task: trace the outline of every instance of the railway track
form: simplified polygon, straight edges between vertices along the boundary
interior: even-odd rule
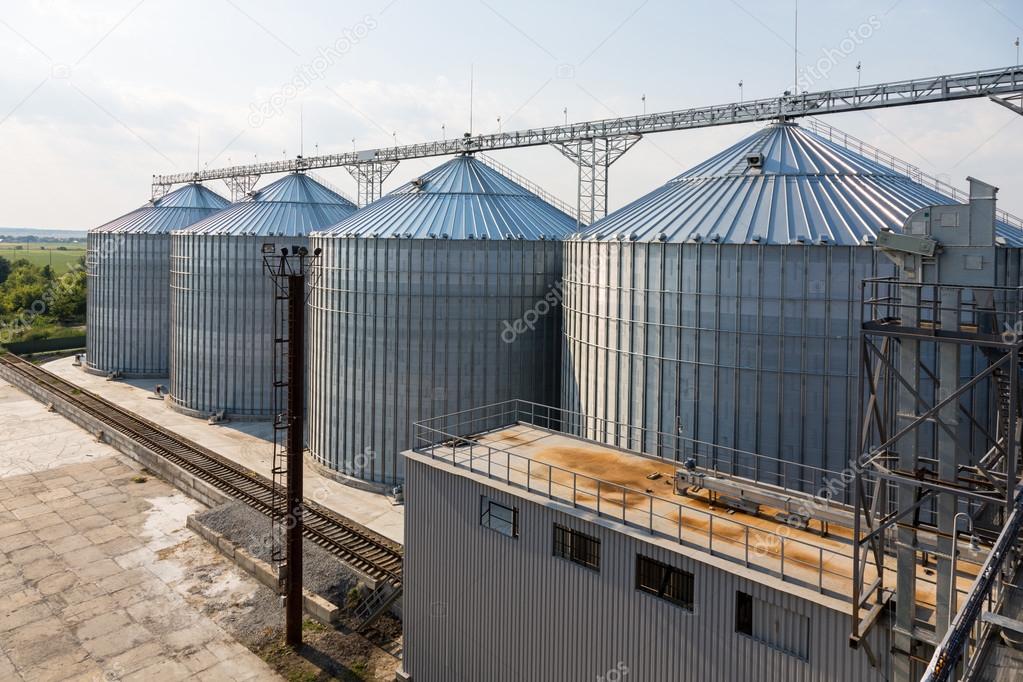
[[[0,364],[73,405],[109,427],[127,436],[200,479],[269,516],[272,512],[272,484],[270,480],[246,469],[194,442],[120,407],[115,404],[13,354],[0,355]],[[304,506],[304,534],[306,538],[327,550],[347,564],[369,576],[401,590],[403,551],[400,545],[308,499]]]

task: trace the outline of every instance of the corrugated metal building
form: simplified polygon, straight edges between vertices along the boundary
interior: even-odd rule
[[[270,418],[272,411],[272,380],[273,289],[263,263],[262,244],[270,242],[282,246],[307,246],[309,232],[329,226],[354,213],[358,208],[343,197],[300,172],[282,178],[254,192],[248,198],[185,230],[173,232],[171,243],[171,359],[170,388],[171,406],[180,411],[200,417],[220,412],[235,418]]]
[[[772,124],[595,224],[566,243],[562,407],[594,418],[587,435],[649,453],[677,459],[678,436],[830,469],[847,465],[857,433],[860,283],[864,278],[895,273],[890,263],[870,246],[881,229],[900,230],[909,213],[923,206],[956,202],[897,172],[792,123]],[[1023,232],[999,222],[1000,256],[1018,274]],[[762,479],[779,483],[777,471],[765,471]]]
[[[87,349],[85,369],[100,374],[119,373],[126,377],[167,376],[169,365],[170,309],[169,290],[170,232],[193,224],[228,206],[229,201],[199,184],[190,184],[149,202],[136,210],[90,231],[87,237]]]
[[[464,452],[455,467],[447,456],[450,446],[439,446],[436,459],[425,453],[407,452],[403,617],[404,633],[403,675],[412,682],[512,682],[659,681],[725,682],[864,681],[889,679],[888,627],[873,627],[859,650],[848,646],[851,626],[849,601],[779,579],[775,574],[743,567],[741,537],[728,541],[724,528],[714,553],[703,552],[613,519],[617,486],[606,487],[603,515],[548,495],[547,467],[533,460],[527,492],[525,461],[518,461],[518,477],[513,485],[505,484],[499,461],[489,470],[485,445],[477,444],[473,451],[480,461],[471,472]],[[585,441],[577,440],[572,449],[592,463],[597,458]],[[698,538],[702,531],[696,519],[687,519],[684,536]],[[559,471],[555,489],[573,486],[571,473]],[[513,452],[519,449],[509,440],[491,444]],[[521,442],[535,442],[535,435],[521,434]],[[792,551],[790,565],[802,560]],[[721,509],[719,523],[729,518]]]
[[[555,290],[561,271],[561,239],[575,230],[576,221],[472,156],[459,156],[399,188],[324,233],[313,235],[312,247],[322,249],[310,299],[310,351],[309,448],[316,462],[357,482],[392,485],[404,479],[399,453],[412,445],[411,423],[427,416],[461,409],[469,405],[521,396],[552,403],[557,395],[560,337],[560,293]]]

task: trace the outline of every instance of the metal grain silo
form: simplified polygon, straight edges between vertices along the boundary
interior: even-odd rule
[[[885,227],[898,231],[909,214],[919,207],[956,202],[900,173],[792,123],[769,126],[596,223],[566,243],[562,407],[589,417],[585,435],[676,460],[687,455],[677,436],[832,470],[846,467],[857,437],[860,283],[866,277],[895,274],[890,262],[872,247],[875,236]],[[772,483],[820,485],[809,471],[756,463],[755,458],[731,452],[742,472]],[[997,229],[1003,245],[1021,246],[1020,230],[1000,222]]]
[[[561,268],[562,238],[576,228],[575,220],[476,158],[461,155],[396,190],[326,232],[313,235],[312,246],[323,249],[310,300],[310,340],[309,448],[317,463],[353,479],[379,484],[400,483],[404,475],[399,453],[413,445],[411,427],[416,420],[518,397],[548,403],[557,399],[560,320],[558,282]]]
[[[170,232],[193,224],[228,206],[227,200],[199,184],[189,184],[150,202],[134,211],[90,231],[87,236],[87,349],[85,367],[87,371],[100,374],[119,373],[126,377],[166,376],[168,372],[170,323],[169,280]]]
[[[216,215],[185,230],[174,232],[171,239],[171,357],[170,390],[171,404],[176,410],[199,417],[221,412],[235,418],[269,418],[272,413],[272,365],[273,303],[272,285],[263,267],[262,244],[275,243],[278,247],[307,245],[309,232],[329,226],[356,212],[356,205],[302,173],[295,173],[277,180]]]

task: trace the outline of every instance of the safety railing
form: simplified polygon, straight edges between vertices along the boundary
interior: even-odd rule
[[[922,678],[922,682],[942,682],[955,678],[956,667],[962,662],[962,674],[959,679],[968,680],[977,679],[977,673],[984,660],[985,648],[996,626],[987,619],[984,614],[997,614],[1010,591],[1006,589],[1018,575],[1021,560],[1018,550],[1020,534],[1023,529],[1023,498],[1017,496],[1016,503],[1001,532],[950,627],[936,649]]]
[[[865,328],[873,329],[895,324],[904,328],[917,328],[926,335],[937,335],[941,333],[968,334],[975,339],[989,341],[995,344],[1015,345],[1023,336],[1023,286],[966,286],[907,282],[894,277],[865,278],[861,285],[861,316]]]
[[[840,540],[809,541],[798,536],[805,531],[779,523],[776,531],[684,504],[646,490],[612,482],[573,469],[544,462],[516,451],[514,444],[504,448],[501,441],[485,442],[484,435],[516,425],[527,425],[541,430],[572,434],[563,428],[574,413],[527,401],[511,400],[425,420],[414,425],[415,451],[497,481],[597,515],[710,554],[838,598],[847,598],[851,587],[852,566],[851,549],[825,547]],[[663,460],[648,457],[653,465]]]
[[[485,154],[477,154],[476,158],[520,185],[546,202],[578,221],[579,217],[577,207],[569,204],[544,188],[506,165]]]
[[[969,203],[969,192],[961,189],[951,183],[926,173],[917,166],[876,147],[856,137],[820,121],[810,116],[802,124],[817,134],[842,146],[908,177],[914,181],[945,195],[960,203]],[[1023,229],[1023,219],[1000,209],[996,209],[996,219],[1017,228]]]

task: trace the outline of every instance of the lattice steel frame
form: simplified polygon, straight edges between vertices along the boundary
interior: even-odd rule
[[[360,208],[378,199],[382,194],[382,184],[398,164],[397,160],[382,161],[372,160],[345,166],[351,175],[356,179],[358,186],[357,201]]]
[[[254,188],[261,176],[257,173],[255,174],[242,175],[224,178],[225,183],[228,187],[230,196],[232,202],[237,202],[245,198]]]
[[[916,621],[916,571],[919,552],[935,555],[937,595],[947,594],[952,584],[952,553],[964,550],[951,547],[956,514],[966,508],[974,521],[986,514],[997,523],[1006,519],[1020,476],[1020,369],[1023,365],[1023,287],[931,285],[905,282],[892,278],[864,279],[861,295],[861,353],[860,458],[854,467],[854,552],[851,645],[864,645],[866,633],[894,597],[893,651],[904,660],[893,679],[904,679],[917,642],[941,639],[951,618],[949,601],[938,597],[934,633],[924,633]],[[971,413],[964,398],[984,389],[997,394],[996,433],[990,433],[988,416]],[[989,359],[988,366],[966,378],[959,373],[959,353],[968,348]],[[964,446],[956,425],[963,421],[990,446],[982,455],[977,449],[960,458]],[[920,343],[933,344],[939,373],[932,372],[921,359]],[[895,586],[885,585],[885,557],[896,555]],[[930,400],[919,387],[922,375],[934,384],[934,397]],[[986,544],[995,540],[995,533],[979,528],[976,533]],[[921,521],[921,509],[931,507],[936,524]],[[928,442],[934,443],[936,459],[923,457]],[[941,385],[941,376],[955,376],[955,386]],[[929,547],[923,536],[934,538]]]
[[[608,171],[610,166],[641,139],[643,135],[636,134],[610,137],[596,137],[577,140],[571,143],[553,145],[567,158],[578,166],[577,221],[580,226],[590,224],[607,214],[608,192]]]

